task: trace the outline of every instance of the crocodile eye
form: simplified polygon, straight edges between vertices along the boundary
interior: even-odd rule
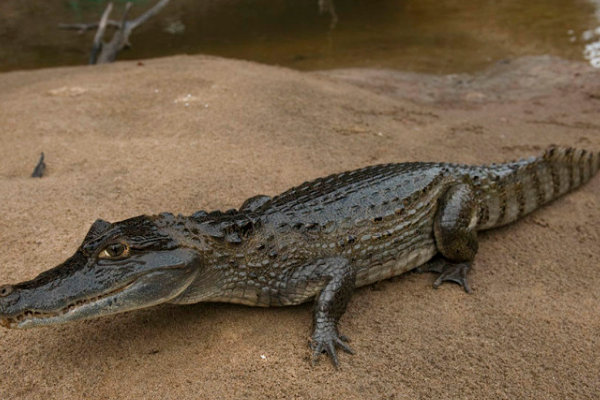
[[[0,286],[0,297],[5,297],[12,293],[14,289],[13,288],[11,285],[3,285],[5,286]]]
[[[102,251],[100,253],[98,257],[108,259],[114,259],[127,257],[129,254],[129,247],[122,243],[114,243],[109,245]]]

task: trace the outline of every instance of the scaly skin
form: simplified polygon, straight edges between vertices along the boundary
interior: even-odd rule
[[[437,163],[412,163],[379,165],[334,175],[302,184],[272,199],[266,196],[257,196],[247,200],[239,210],[207,213],[200,211],[188,217],[166,213],[153,216],[140,216],[112,224],[101,220],[96,221],[76,253],[64,263],[27,282],[0,287],[0,324],[9,328],[25,328],[63,323],[142,308],[166,302],[185,304],[205,301],[237,303],[261,307],[294,305],[315,299],[312,342],[313,362],[323,352],[328,353],[337,367],[336,347],[352,353],[346,338],[338,333],[338,322],[345,311],[355,288],[398,275],[418,267],[441,273],[434,286],[446,281],[458,282],[469,292],[466,276],[477,252],[477,231],[508,224],[588,181],[599,170],[599,154],[575,149],[552,148],[539,157],[506,164],[477,166]]]

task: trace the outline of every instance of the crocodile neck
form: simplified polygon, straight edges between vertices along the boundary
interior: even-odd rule
[[[199,211],[190,216],[175,215],[168,213],[160,214],[155,222],[163,229],[169,230],[172,236],[184,247],[197,251],[202,258],[200,269],[197,277],[187,290],[171,302],[181,304],[186,304],[204,301],[221,301],[254,305],[256,296],[250,296],[245,287],[252,287],[259,289],[267,284],[265,274],[253,272],[259,269],[263,272],[270,267],[275,271],[284,267],[283,263],[275,262],[279,255],[272,245],[266,244],[273,242],[276,236],[257,214],[231,210],[227,212],[216,211],[209,213]],[[286,265],[296,265],[299,261],[285,254]],[[276,243],[281,244],[285,239],[279,237]]]

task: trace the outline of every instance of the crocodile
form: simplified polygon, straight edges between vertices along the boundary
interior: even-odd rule
[[[478,249],[477,232],[511,223],[588,181],[600,168],[599,153],[580,149],[552,147],[539,156],[513,162],[478,166],[446,163],[416,162],[378,165],[332,175],[302,184],[272,198],[261,194],[246,200],[238,210],[199,212],[187,216],[164,213],[151,216],[143,215],[113,223],[99,219],[95,221],[77,251],[63,263],[26,282],[0,287],[0,324],[7,328],[33,328],[98,317],[168,303],[228,302],[260,307],[296,305],[314,299],[313,324],[310,347],[314,364],[322,354],[328,354],[335,366],[339,365],[338,350],[355,353],[337,327],[356,288],[418,269],[439,273],[433,287],[447,281],[459,283],[465,291],[470,292],[467,276]]]

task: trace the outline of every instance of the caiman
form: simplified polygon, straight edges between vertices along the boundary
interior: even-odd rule
[[[314,299],[313,326],[311,345],[313,363],[324,352],[338,365],[337,348],[353,354],[347,338],[339,333],[338,324],[356,288],[395,276],[417,268],[440,273],[433,286],[446,281],[458,282],[469,293],[467,275],[478,249],[477,231],[498,227],[512,222],[588,181],[600,168],[600,154],[584,150],[554,147],[540,156],[509,163],[473,166],[459,164],[419,162],[378,165],[332,175],[302,184],[275,197],[256,196],[246,200],[239,210],[207,212],[199,211],[189,216],[164,213],[152,216],[143,215],[115,223],[97,219],[74,255],[61,264],[26,282],[0,287],[0,325],[9,328],[28,328],[58,324],[128,311],[166,303],[228,302],[260,307],[296,305]]]

